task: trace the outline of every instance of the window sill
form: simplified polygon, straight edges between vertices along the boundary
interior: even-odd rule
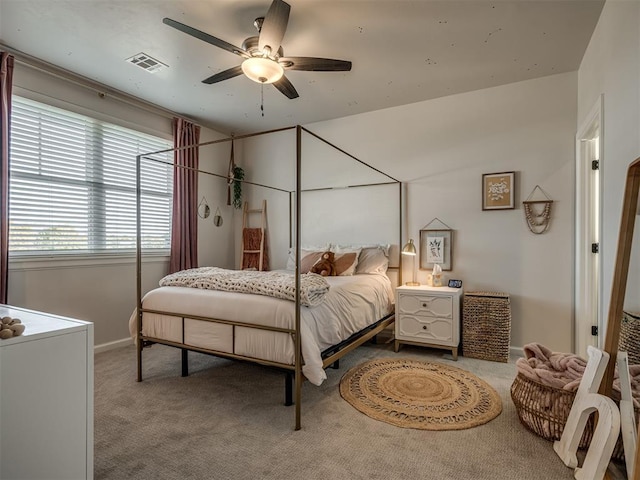
[[[32,255],[17,255],[9,257],[9,271],[43,270],[52,269],[83,268],[92,268],[106,266],[114,266],[118,265],[135,266],[136,262],[136,255],[134,251],[133,253],[110,254],[94,254],[96,255],[84,254]],[[142,255],[142,263],[148,264],[153,263],[164,263],[169,261],[169,253],[146,253]]]

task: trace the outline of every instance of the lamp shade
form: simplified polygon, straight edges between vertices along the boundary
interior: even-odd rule
[[[283,67],[277,62],[269,58],[263,57],[252,57],[243,61],[241,67],[243,72],[247,77],[256,82],[270,84],[275,82],[282,78],[284,71]]]
[[[415,245],[413,241],[413,239],[409,239],[409,242],[404,245],[402,249],[402,254],[404,255],[408,255],[415,256],[416,254],[416,250]]]
[[[411,260],[411,281],[406,282],[406,285],[411,286],[420,286],[419,282],[415,282],[415,266],[416,248],[414,242],[413,244],[413,239],[409,239],[409,242],[404,245],[402,249],[402,254],[408,256]]]

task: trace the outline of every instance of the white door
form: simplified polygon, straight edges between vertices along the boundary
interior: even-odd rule
[[[600,176],[603,165],[602,160],[602,97],[594,107],[576,136],[576,249],[575,274],[576,282],[574,335],[575,341],[575,352],[585,358],[588,344],[602,348],[604,336],[603,327],[603,316],[601,310],[601,253],[602,249],[600,224],[601,212],[601,189]]]

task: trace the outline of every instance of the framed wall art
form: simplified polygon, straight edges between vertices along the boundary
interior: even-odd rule
[[[515,172],[502,172],[498,173],[482,174],[482,210],[515,209]]]
[[[435,264],[439,264],[444,272],[452,269],[452,251],[453,231],[450,229],[424,229],[420,231],[420,270],[432,270]]]

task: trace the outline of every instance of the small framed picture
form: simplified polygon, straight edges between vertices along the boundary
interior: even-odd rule
[[[421,270],[432,270],[435,264],[439,264],[444,272],[452,269],[452,249],[453,231],[449,229],[431,230],[424,229],[420,231],[420,257],[419,264]]]
[[[501,173],[482,174],[482,210],[515,209],[515,172],[501,172]]]
[[[461,288],[462,286],[462,280],[452,279],[451,278],[448,282],[448,287],[453,288]]]

